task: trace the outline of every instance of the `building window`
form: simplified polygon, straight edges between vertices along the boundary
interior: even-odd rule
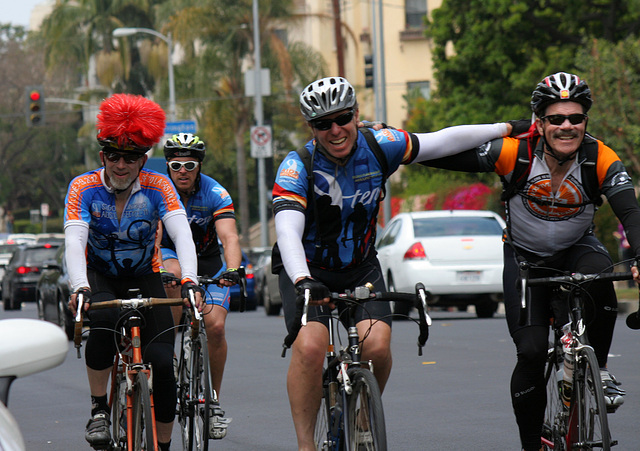
[[[427,0],[405,0],[405,11],[406,29],[424,29],[424,18],[427,14]]]
[[[420,96],[427,100],[431,99],[430,98],[430,81],[419,81],[415,82],[407,82],[407,89],[410,98],[414,98]]]

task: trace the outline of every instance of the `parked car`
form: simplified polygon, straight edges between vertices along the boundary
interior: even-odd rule
[[[262,291],[263,303],[266,315],[271,316],[276,316],[280,314],[282,303],[279,287],[279,279],[277,275],[272,274],[271,269],[271,256],[269,256],[268,260],[265,264],[263,274]]]
[[[55,243],[53,242],[62,243],[65,241],[65,237],[64,233],[40,233],[36,235],[36,242],[39,243]]]
[[[0,246],[0,296],[2,292],[2,281],[6,272],[6,267],[8,264],[15,249],[19,245],[15,244],[3,243]]]
[[[493,317],[502,298],[502,271],[503,267],[502,234],[506,225],[502,218],[494,212],[474,210],[451,210],[447,211],[428,211],[397,214],[387,225],[377,245],[378,254],[387,287],[391,291],[414,292],[416,282],[422,282],[429,293],[429,303],[434,306],[466,308],[470,305],[475,305],[477,316],[482,318]],[[394,312],[405,314],[399,303]]]
[[[43,262],[53,259],[60,244],[56,243],[48,244],[34,244],[20,245],[15,249],[10,261],[6,268],[6,272],[2,282],[2,299],[5,310],[21,310],[21,302],[30,301],[36,301],[36,286],[41,273]]]
[[[272,248],[270,247],[260,247],[256,248],[251,248],[247,253],[253,265],[254,280],[257,305],[263,305],[263,286],[265,275],[265,271],[270,271],[270,260]],[[268,267],[264,268],[266,264]]]
[[[31,244],[36,243],[37,237],[35,234],[27,233],[13,233],[8,235],[7,239],[7,243],[14,244]]]
[[[40,319],[56,324],[64,330],[69,340],[72,340],[74,335],[74,319],[72,314],[68,307],[68,301],[70,293],[69,278],[66,264],[64,256],[64,245],[60,245],[53,259],[45,261],[42,267],[42,271],[36,286],[36,295],[38,314]]]

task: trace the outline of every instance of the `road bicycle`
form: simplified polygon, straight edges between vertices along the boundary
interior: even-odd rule
[[[569,326],[564,328],[564,337],[561,324],[555,324],[551,331],[552,336],[546,362],[544,375],[547,393],[547,402],[542,433],[542,443],[547,450],[561,451],[570,450],[588,450],[597,449],[608,450],[617,443],[612,437],[608,426],[607,411],[599,366],[594,350],[589,344],[586,331],[585,302],[589,298],[588,287],[593,281],[616,281],[633,279],[630,272],[587,274],[576,273],[559,276],[529,278],[530,265],[523,261],[520,265],[521,283],[521,323],[523,322],[528,300],[527,287],[541,286],[554,287],[555,295],[553,302],[562,302],[569,312]],[[564,382],[565,357],[573,364],[570,386]]]
[[[204,326],[204,320],[197,309],[185,309],[180,328],[181,332],[179,352],[177,367],[177,391],[178,398],[177,411],[183,445],[183,449],[187,451],[197,450],[202,451],[208,450],[210,437],[209,426],[212,410],[212,403],[217,402],[217,394],[211,384],[211,376],[206,332]],[[242,312],[246,301],[245,269],[241,266],[238,270],[240,276],[241,294],[240,301]],[[219,283],[222,277],[212,278],[205,276],[198,278],[200,286],[205,288],[209,285]]]
[[[112,441],[111,449],[115,451],[137,451],[141,450],[158,451],[153,394],[153,371],[151,365],[143,362],[140,334],[143,320],[140,309],[161,306],[183,305],[182,298],[142,298],[138,290],[129,290],[130,299],[115,299],[90,304],[89,310],[112,308],[119,308],[123,310],[117,324],[118,330],[114,330],[114,338],[118,347],[111,377],[111,386],[109,404],[111,409]],[[77,312],[75,319],[75,332],[74,341],[79,357],[82,340],[82,331],[83,295],[79,293]],[[192,296],[192,304],[196,304]]]
[[[416,287],[416,293],[384,292],[372,292],[373,286],[369,284],[341,293],[331,293],[331,301],[344,301],[347,307],[343,315],[348,337],[347,344],[342,344],[337,323],[342,321],[337,314],[330,313],[329,330],[329,343],[323,375],[323,396],[317,416],[314,437],[317,449],[325,451],[353,451],[370,450],[383,451],[387,449],[386,429],[380,389],[374,375],[374,369],[371,361],[362,362],[360,358],[361,347],[366,337],[360,340],[356,326],[355,314],[357,306],[373,301],[410,303],[418,308],[419,318],[420,335],[418,341],[419,355],[422,355],[422,349],[428,338],[428,328],[432,323],[427,311],[427,301],[425,287],[420,282]],[[296,325],[284,340],[282,358],[294,342],[301,327],[306,325],[310,294],[308,290],[297,301]],[[336,352],[336,344],[342,345]]]

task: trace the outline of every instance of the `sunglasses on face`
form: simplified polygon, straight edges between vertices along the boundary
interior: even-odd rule
[[[115,152],[103,151],[105,158],[109,161],[113,163],[118,163],[121,158],[125,161],[126,164],[132,164],[136,162],[145,155],[144,154],[120,153]]]
[[[324,131],[329,130],[334,122],[339,126],[343,126],[349,123],[353,119],[354,115],[354,111],[353,109],[348,112],[342,114],[335,118],[331,119],[323,119],[309,122],[312,127],[318,130]]]
[[[168,164],[171,170],[175,172],[176,172],[180,171],[183,166],[187,171],[191,172],[199,166],[199,162],[195,161],[172,161],[168,163]]]
[[[569,115],[553,114],[555,115],[550,115],[542,117],[543,120],[547,120],[551,124],[557,126],[561,125],[568,119],[572,125],[577,125],[585,121],[589,117],[585,114],[573,114]]]

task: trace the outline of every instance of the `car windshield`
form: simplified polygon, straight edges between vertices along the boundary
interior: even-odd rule
[[[417,238],[452,236],[479,235],[483,236],[498,235],[502,235],[502,228],[499,222],[491,217],[438,217],[434,218],[413,218],[414,236]]]
[[[39,248],[27,249],[26,252],[25,259],[27,263],[39,263],[43,262],[47,260],[54,260],[58,247],[43,247]]]

